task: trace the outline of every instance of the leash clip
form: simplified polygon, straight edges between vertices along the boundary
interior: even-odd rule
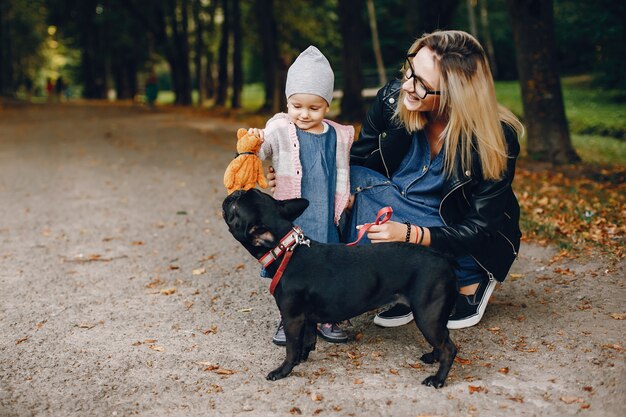
[[[300,228],[296,226],[292,229],[296,232],[296,244],[292,246],[287,250],[292,251],[294,250],[296,246],[303,245],[310,247],[310,240],[305,238],[304,233]]]

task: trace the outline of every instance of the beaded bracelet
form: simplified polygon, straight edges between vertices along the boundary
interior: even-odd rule
[[[405,242],[407,242],[407,244],[410,240],[411,229],[411,225],[410,222],[407,221],[403,223],[407,226],[406,238],[405,236]]]

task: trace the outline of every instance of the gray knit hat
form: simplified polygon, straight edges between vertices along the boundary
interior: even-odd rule
[[[315,94],[325,99],[330,106],[334,88],[334,74],[329,62],[323,54],[314,46],[309,46],[306,50],[302,52],[289,68],[287,75],[285,93],[287,98],[294,94],[302,93]]]

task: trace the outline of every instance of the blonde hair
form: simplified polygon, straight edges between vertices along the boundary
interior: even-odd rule
[[[468,33],[461,31],[437,31],[421,36],[410,48],[407,54],[414,54],[425,46],[434,52],[440,72],[440,102],[438,113],[449,121],[440,137],[444,140],[445,154],[445,170],[449,175],[453,173],[457,152],[461,152],[461,163],[463,171],[472,168],[472,149],[475,148],[480,159],[483,178],[490,180],[500,179],[506,171],[508,158],[506,142],[501,122],[508,124],[519,136],[523,130],[522,124],[512,112],[497,103],[493,79],[485,52],[477,40]],[[404,105],[405,91],[401,90],[395,116],[410,133],[423,129],[428,121],[425,113],[407,110]],[[402,74],[406,74],[405,67]]]

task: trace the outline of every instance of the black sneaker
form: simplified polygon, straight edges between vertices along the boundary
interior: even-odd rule
[[[374,323],[379,326],[388,328],[401,326],[410,323],[413,319],[413,315],[412,311],[410,307],[404,304],[399,303],[384,311],[378,314],[374,318]]]
[[[273,343],[279,346],[286,346],[286,337],[285,333],[282,318],[279,323],[278,327],[272,339]]]
[[[317,325],[317,332],[321,338],[332,343],[346,343],[348,339],[348,334],[335,323],[323,323]]]
[[[474,295],[467,296],[460,294],[457,298],[456,304],[447,324],[448,329],[460,329],[470,327],[479,323],[483,316],[490,297],[496,285],[496,281],[492,279],[481,281]]]

